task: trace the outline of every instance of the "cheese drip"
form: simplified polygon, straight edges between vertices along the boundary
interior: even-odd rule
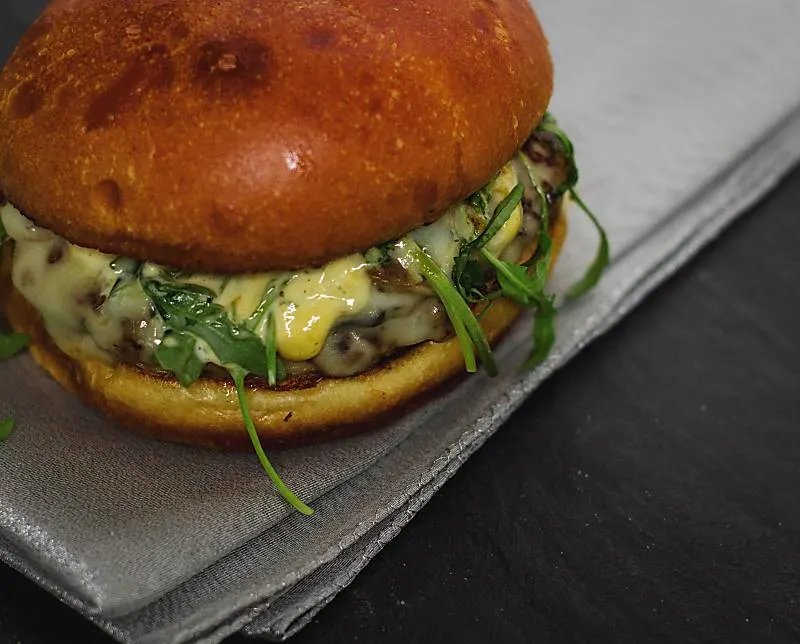
[[[331,262],[321,269],[305,271],[297,275],[288,282],[278,302],[277,343],[279,354],[287,360],[304,361],[315,357],[321,350],[336,321],[342,317],[359,314],[369,301],[372,284],[367,272],[367,265],[362,255],[358,254]]]

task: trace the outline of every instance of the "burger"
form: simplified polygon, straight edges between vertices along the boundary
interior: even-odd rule
[[[453,0],[433,2],[250,0],[54,0],[21,41],[0,75],[0,200],[3,309],[14,332],[28,337],[33,358],[66,388],[134,430],[169,440],[230,449],[252,444],[279,490],[298,510],[311,511],[282,484],[262,448],[329,438],[395,414],[460,373],[497,370],[491,348],[525,308],[535,311],[530,365],[542,361],[552,346],[556,305],[545,286],[566,234],[566,200],[586,208],[574,190],[578,177],[572,144],[547,110],[553,87],[553,66],[539,22],[526,0]],[[608,244],[593,214],[585,210],[601,232],[601,250],[571,296],[592,288],[608,259]]]

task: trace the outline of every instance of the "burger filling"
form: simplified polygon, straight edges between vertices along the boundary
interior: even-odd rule
[[[527,276],[536,274],[535,258],[543,252],[541,241],[557,212],[574,170],[569,142],[558,131],[539,127],[516,157],[507,163],[484,188],[449,209],[435,222],[412,231],[405,237],[317,267],[292,272],[237,275],[194,274],[76,246],[29,220],[10,203],[1,206],[0,215],[7,234],[14,241],[12,279],[16,288],[41,315],[50,337],[66,353],[173,372],[185,384],[236,365],[253,374],[268,378],[271,385],[317,377],[345,377],[361,373],[405,347],[445,339],[455,331],[463,342],[471,329],[453,317],[465,302],[473,310],[487,307],[496,296],[507,295],[516,265],[528,262]]]
[[[608,242],[599,223],[574,190],[578,176],[569,139],[548,114],[519,152],[479,191],[449,209],[437,221],[377,247],[312,268],[290,272],[237,275],[193,274],[130,258],[115,257],[75,245],[36,224],[0,196],[0,241],[14,240],[10,274],[16,289],[40,313],[51,340],[65,353],[79,359],[86,356],[172,374],[187,388],[201,376],[232,378],[245,427],[263,466],[281,495],[303,515],[314,512],[285,485],[263,451],[247,400],[244,377],[262,378],[269,387],[298,387],[324,377],[344,377],[362,373],[404,348],[457,335],[468,371],[476,371],[478,360],[492,376],[497,370],[479,319],[498,297],[506,297],[534,310],[533,348],[527,364],[544,361],[554,340],[555,299],[545,291],[552,251],[551,226],[567,194],[585,211],[600,233],[600,250],[585,275],[566,295],[575,297],[594,287],[608,261]],[[28,338],[18,335],[13,341],[21,347]]]

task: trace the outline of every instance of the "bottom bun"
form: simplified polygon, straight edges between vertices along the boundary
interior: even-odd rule
[[[3,277],[6,315],[14,330],[32,336],[30,350],[36,362],[45,369],[64,387],[130,429],[166,440],[222,449],[242,449],[250,447],[233,383],[226,380],[202,379],[186,389],[173,378],[123,364],[111,364],[91,357],[73,358],[61,351],[50,338],[37,311],[12,287],[6,270]],[[428,342],[414,347],[362,374],[346,378],[325,378],[310,387],[275,391],[248,382],[248,399],[253,417],[264,446],[275,447],[303,444],[355,433],[377,427],[389,416],[394,417],[419,404],[464,373],[464,359],[456,337],[440,342]],[[509,300],[499,299],[480,322],[490,342],[495,343],[517,318],[521,309]],[[566,217],[562,211],[553,226],[552,269],[566,235]]]

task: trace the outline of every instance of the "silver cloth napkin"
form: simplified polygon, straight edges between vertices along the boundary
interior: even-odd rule
[[[374,433],[329,444],[274,454],[274,462],[289,484],[303,499],[314,499],[315,517],[292,515],[272,491],[252,454],[221,454],[151,441],[121,430],[62,391],[24,356],[0,365],[0,416],[14,415],[19,429],[0,449],[0,558],[37,581],[122,642],[215,642],[236,631],[279,640],[297,631],[344,587],[544,379],[615,322],[776,183],[800,157],[800,46],[796,37],[800,6],[795,0],[672,0],[668,4],[657,0],[542,0],[536,5],[551,41],[557,72],[553,110],[576,142],[584,197],[601,215],[612,243],[614,261],[595,293],[564,310],[558,320],[558,343],[548,362],[534,373],[521,373],[516,367],[528,344],[529,325],[523,320],[497,349],[503,375],[493,380],[480,373],[430,404]],[[576,278],[596,245],[592,229],[574,211],[570,236],[553,283],[559,290]],[[24,17],[34,3],[12,2],[0,9],[3,29]]]

